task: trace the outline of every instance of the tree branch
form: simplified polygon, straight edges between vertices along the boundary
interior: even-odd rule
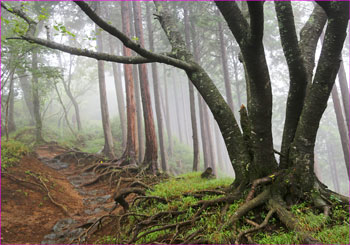
[[[153,53],[143,48],[138,44],[134,42],[128,37],[120,31],[111,25],[106,22],[98,15],[92,10],[86,2],[82,1],[74,1],[89,18],[95,22],[98,26],[113,36],[117,37],[125,46],[133,50],[140,55],[151,60],[151,61],[156,62],[164,63],[170,65],[186,70],[191,70],[192,66],[189,63],[160,54]]]
[[[227,22],[230,29],[234,35],[237,41],[240,45],[245,41],[247,40],[248,34],[249,25],[245,18],[244,17],[236,3],[237,2],[216,1],[215,2],[221,13]]]
[[[282,154],[280,164],[280,168],[287,168],[288,162],[288,153],[290,144],[293,140],[303,106],[307,84],[307,74],[299,45],[295,27],[294,19],[292,7],[290,2],[283,2],[275,1],[275,8],[278,21],[279,29],[283,51],[287,62],[289,73],[290,83],[287,102],[286,113],[281,150]]]

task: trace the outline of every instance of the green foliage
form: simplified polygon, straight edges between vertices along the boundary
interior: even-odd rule
[[[182,194],[207,189],[214,189],[221,186],[227,186],[233,182],[233,178],[226,178],[205,180],[200,177],[201,173],[197,172],[191,172],[180,176],[176,178],[173,178],[163,183],[154,186],[154,190],[149,192],[150,195],[160,196],[166,198],[171,198],[181,196]]]
[[[338,225],[332,227],[328,229],[325,229],[315,234],[315,238],[319,240],[325,244],[350,244],[349,237],[349,225]]]
[[[259,233],[253,238],[260,244],[297,244],[301,242],[299,241],[298,240],[296,234],[293,232],[284,233],[283,231],[279,232],[276,232],[271,234],[267,233]]]
[[[20,161],[20,160],[25,154],[29,153],[30,149],[24,144],[18,141],[12,140],[6,141],[2,140],[1,151],[1,167],[2,171],[6,169],[7,167],[12,166]]]

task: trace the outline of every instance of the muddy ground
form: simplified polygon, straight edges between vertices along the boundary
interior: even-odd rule
[[[80,238],[80,242],[84,242],[85,231],[100,217],[109,213],[114,207],[114,202],[111,197],[113,191],[107,183],[99,183],[86,187],[82,187],[83,184],[89,182],[95,177],[93,173],[81,173],[82,169],[92,163],[88,161],[77,161],[77,159],[60,156],[68,150],[54,144],[38,147],[34,153],[25,157],[15,166],[8,168],[1,176],[1,244],[30,244],[37,243],[46,244],[69,243],[75,239]],[[118,207],[113,213],[121,211]]]

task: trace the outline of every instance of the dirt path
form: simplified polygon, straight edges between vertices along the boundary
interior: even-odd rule
[[[107,214],[112,208],[114,203],[110,196],[111,191],[107,185],[100,184],[89,187],[81,187],[82,184],[88,182],[95,177],[93,173],[79,173],[84,166],[84,162],[79,164],[75,160],[61,161],[59,156],[66,150],[56,145],[48,145],[37,148],[36,152],[37,156],[30,156],[24,157],[18,165],[9,169],[6,174],[2,174],[2,190],[1,194],[2,214],[1,218],[2,226],[1,243],[5,244],[14,243],[29,243],[58,244],[67,243],[80,236],[80,242],[84,241],[84,231],[101,216]],[[63,206],[68,212],[64,212],[58,205],[54,205],[49,199],[47,193],[38,185],[33,184],[39,178],[47,185],[53,200]]]

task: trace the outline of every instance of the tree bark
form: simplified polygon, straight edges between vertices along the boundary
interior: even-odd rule
[[[223,71],[225,87],[226,96],[226,100],[232,111],[233,113],[234,111],[234,105],[232,95],[231,85],[229,76],[228,67],[227,57],[226,48],[223,30],[221,22],[219,20],[218,24],[218,28],[220,44],[221,58]]]
[[[338,72],[338,76],[342,98],[343,107],[347,124],[347,127],[349,133],[349,93],[348,82],[347,80],[343,61],[341,61],[340,68]]]
[[[161,158],[161,166],[163,171],[166,172],[168,168],[167,163],[167,158],[165,148],[163,123],[163,119],[161,111],[161,103],[159,87],[158,72],[157,65],[153,62],[151,66],[152,67],[153,87],[154,90],[155,104],[156,113],[158,129],[158,134],[160,150]],[[149,46],[150,50],[155,50],[154,46],[153,31],[151,19],[150,8],[149,4],[146,4],[146,8],[147,24],[148,30]]]
[[[171,123],[170,114],[169,102],[168,91],[168,83],[166,77],[166,69],[164,65],[163,67],[164,86],[165,102],[166,114],[166,125],[167,129],[168,145],[169,145],[168,150],[168,156],[172,156],[174,151],[173,148],[174,148],[173,144],[172,133]]]
[[[126,148],[124,152],[123,157],[129,159],[129,164],[136,164],[136,157],[138,152],[136,134],[137,134],[136,119],[136,104],[135,97],[134,84],[132,70],[132,66],[128,64],[124,64],[125,87],[126,91],[126,97],[127,119],[127,141]],[[121,2],[122,28],[124,34],[130,37],[130,24],[129,5],[127,2]],[[123,52],[124,56],[131,56],[131,50],[124,46],[123,47]]]
[[[178,88],[177,88],[175,79],[173,77],[173,84],[172,84],[174,95],[175,100],[176,116],[178,132],[178,136],[181,143],[184,143],[183,130],[181,121],[180,104],[181,103],[180,100],[178,93]],[[174,77],[174,74],[173,75]]]
[[[38,72],[38,55],[36,50],[32,50],[32,85],[33,109],[35,121],[36,133],[35,132],[36,138],[36,143],[39,144],[43,142],[44,140],[42,136],[42,124],[40,112],[40,105],[38,77],[36,73]]]
[[[193,85],[190,80],[188,80],[189,90],[190,111],[191,115],[192,136],[193,140],[193,153],[194,151],[193,158],[193,171],[198,171],[199,169],[199,162],[200,158],[199,153],[198,132],[197,127],[197,120],[195,104],[195,100],[194,89]],[[189,50],[191,50],[190,35],[190,27],[189,23],[188,10],[189,5],[187,2],[185,5],[184,11],[185,33],[185,37],[186,45]]]
[[[103,152],[105,155],[111,158],[115,158],[113,144],[113,140],[110,123],[109,116],[108,105],[107,101],[106,86],[104,70],[104,61],[99,60],[98,63],[98,75],[99,85],[100,105],[101,109],[102,123],[104,135],[104,140],[105,140]],[[102,32],[100,32],[100,33],[97,37],[96,41],[97,47],[98,52],[102,52],[103,50]],[[100,11],[100,2],[96,2],[96,10],[98,14]],[[95,32],[97,33],[99,32],[98,27],[99,26],[95,25]]]
[[[14,81],[13,76],[14,78],[14,72],[12,72],[12,75],[10,83],[9,101],[8,110],[8,132],[12,132],[16,130],[16,127],[14,119],[14,97],[15,99],[14,90]]]
[[[143,161],[145,153],[145,144],[144,135],[145,133],[143,127],[144,122],[143,121],[143,115],[142,117],[143,112],[141,95],[140,88],[140,80],[139,78],[140,74],[140,70],[138,66],[134,65],[132,68],[134,83],[135,96],[136,104],[137,126],[137,130],[138,138],[137,142],[139,151],[138,152],[138,162],[141,164]],[[133,23],[133,9],[132,4],[133,3],[129,2],[129,7],[130,29],[130,33],[131,37],[135,37],[135,27]]]
[[[334,84],[331,94],[332,98],[337,121],[339,136],[340,136],[343,153],[348,176],[349,178],[349,139],[348,134],[346,128],[341,106],[339,98],[336,84]]]
[[[334,187],[334,190],[338,193],[340,193],[340,189],[338,177],[336,165],[334,161],[334,157],[333,146],[326,141],[326,146],[328,159],[331,176]]]
[[[30,125],[34,125],[34,121],[35,121],[33,104],[32,87],[30,82],[28,78],[29,78],[29,74],[25,73],[17,73],[17,74],[19,78],[20,85],[23,93],[23,97],[29,113],[30,117]]]
[[[112,63],[113,74],[117,100],[119,116],[121,125],[122,137],[122,146],[124,147],[126,146],[127,138],[127,129],[126,122],[125,109],[124,96],[122,84],[121,80],[121,76],[120,65],[116,63]],[[112,37],[110,34],[108,37],[110,54],[114,54],[115,52],[114,45],[116,45],[117,44],[113,44]]]
[[[141,93],[143,107],[143,111],[145,130],[146,141],[145,154],[143,162],[143,165],[154,172],[158,171],[157,161],[158,157],[157,140],[156,136],[153,116],[151,98],[150,96],[147,67],[146,64],[139,64],[139,70]],[[142,24],[141,13],[141,7],[140,2],[133,2],[135,33],[141,46],[144,47],[144,41]]]

